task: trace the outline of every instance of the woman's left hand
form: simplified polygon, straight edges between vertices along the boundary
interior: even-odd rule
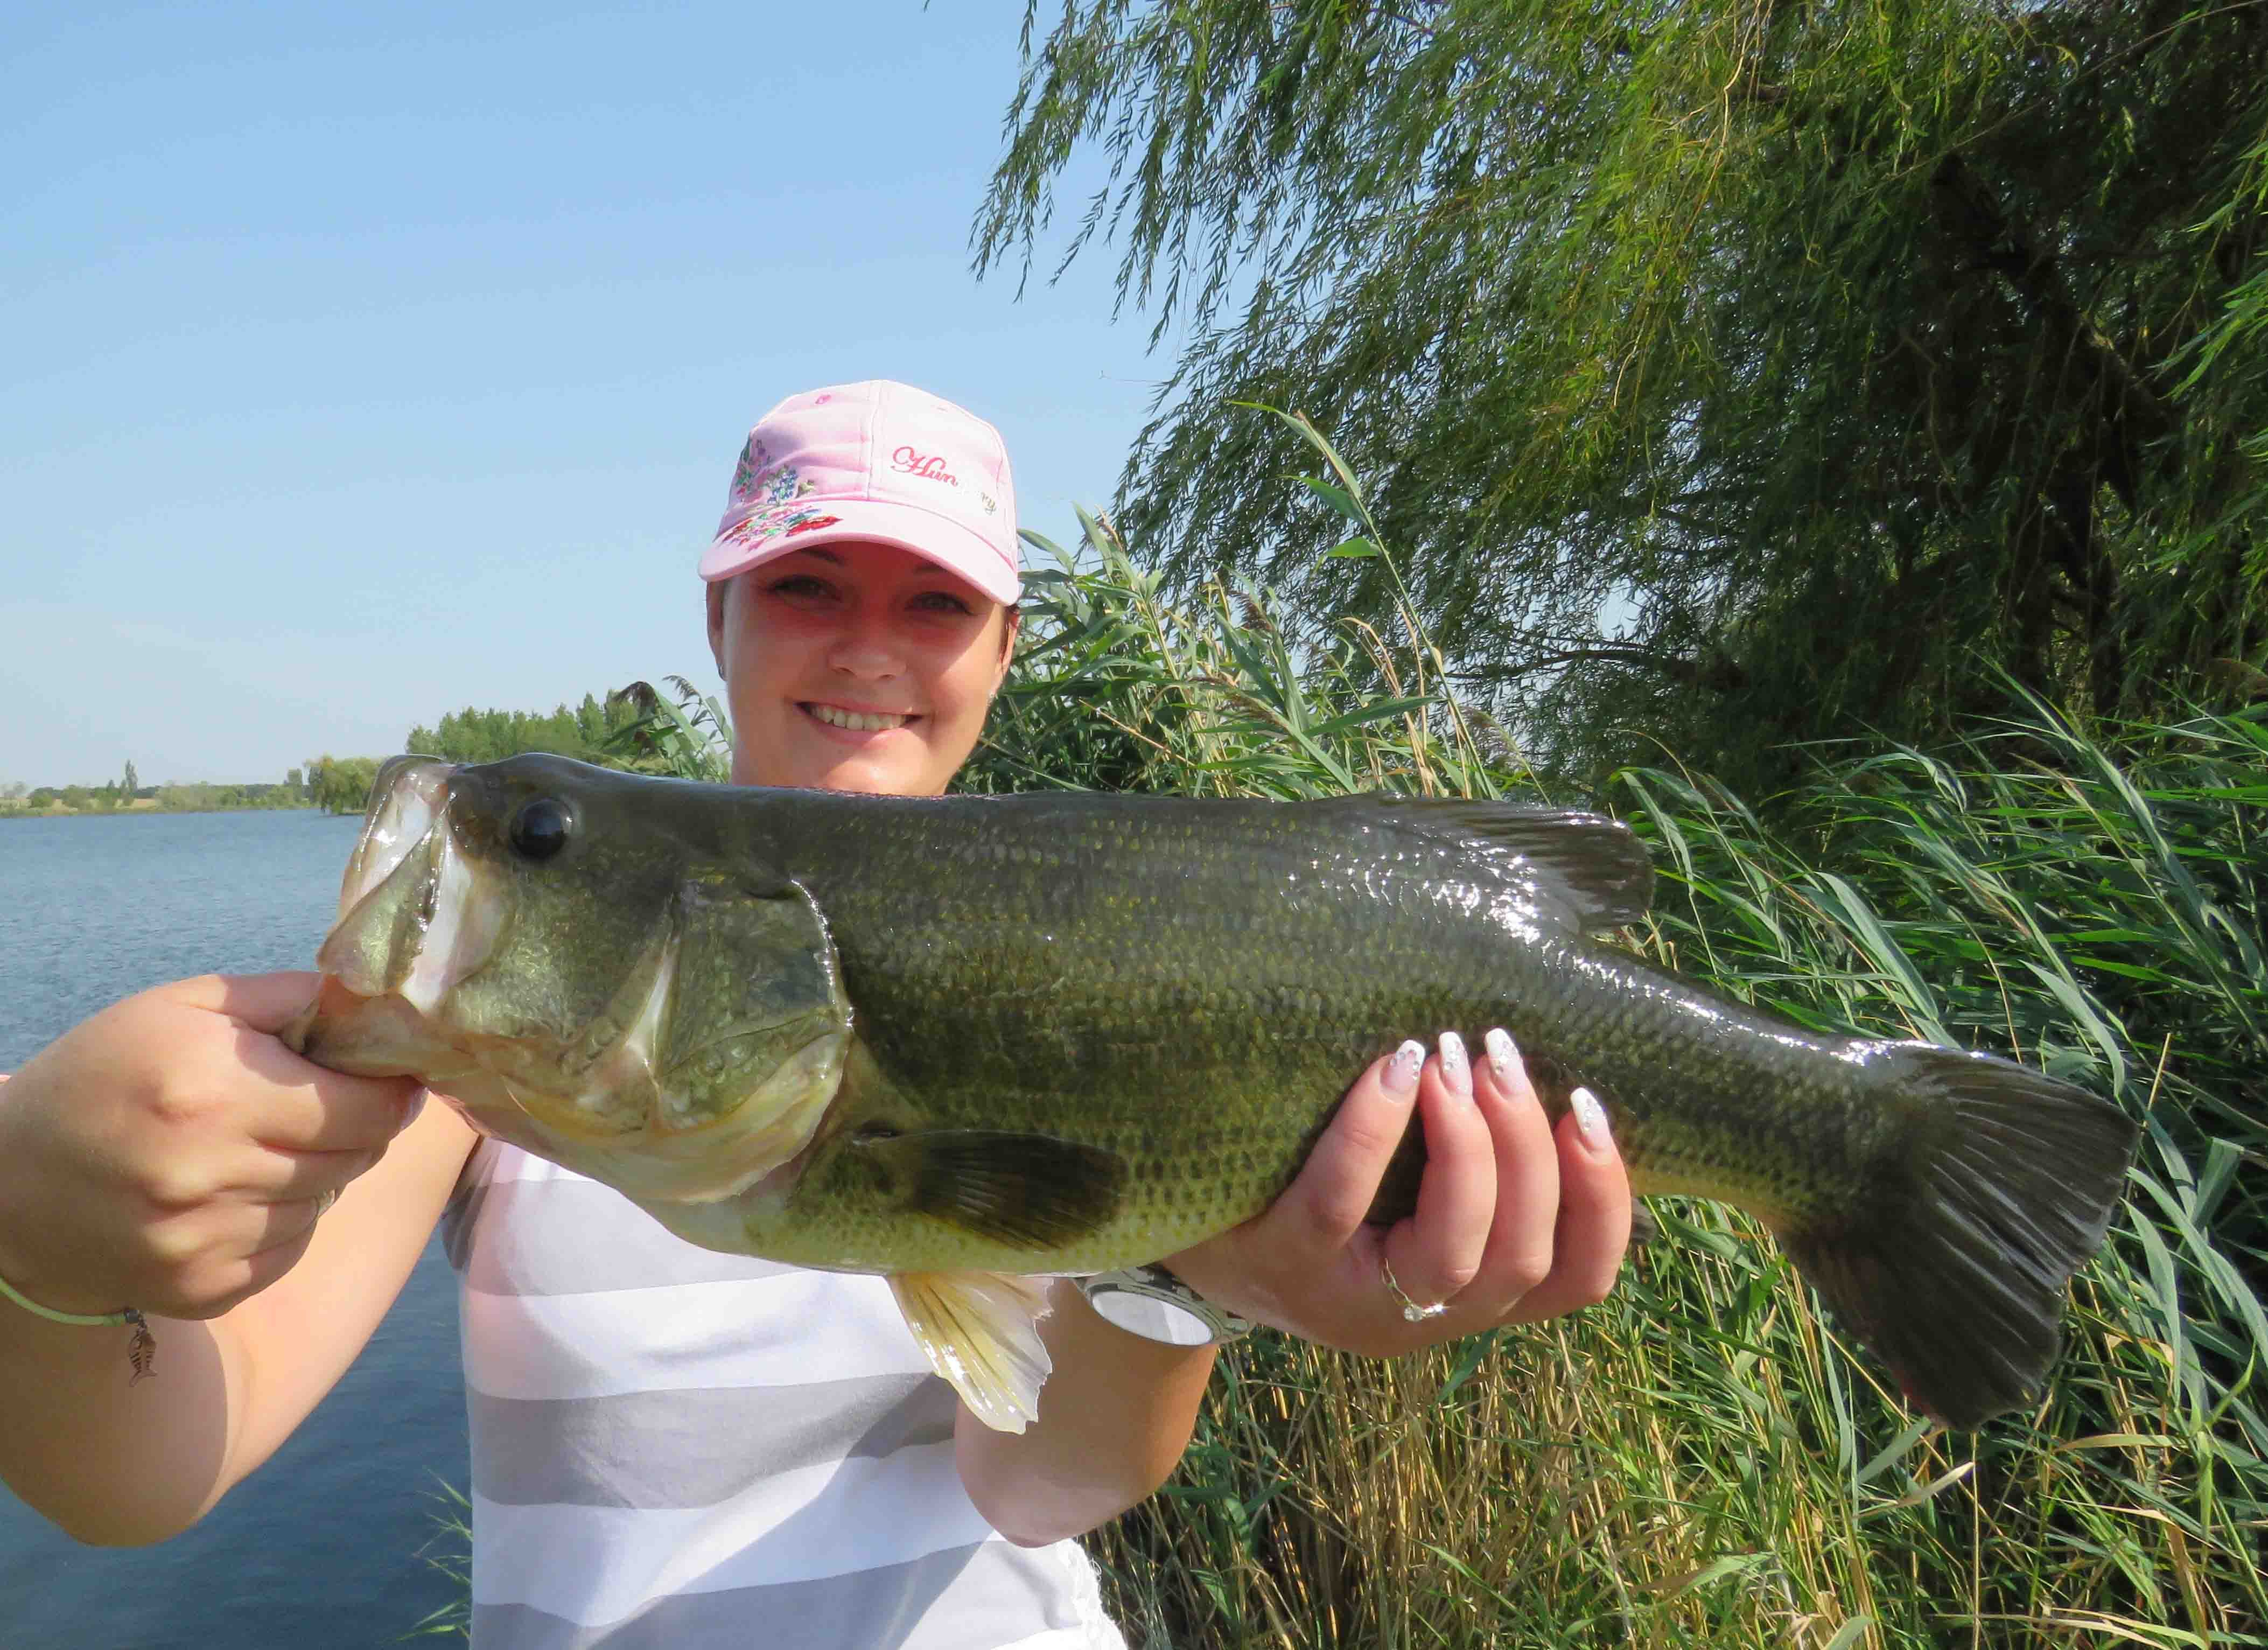
[[[1598,1105],[1586,1094],[1553,1130],[1510,1037],[1491,1032],[1483,1059],[1472,1061],[1455,1034],[1445,1034],[1432,1057],[1415,1042],[1379,1061],[1355,1083],[1293,1184],[1259,1217],[1164,1262],[1209,1301],[1312,1341],[1373,1356],[1391,1356],[1505,1323],[1544,1320],[1602,1300],[1613,1286],[1630,1237],[1632,1204],[1626,1175]],[[1364,1219],[1414,1109],[1424,1127],[1428,1158],[1414,1214],[1381,1230]]]

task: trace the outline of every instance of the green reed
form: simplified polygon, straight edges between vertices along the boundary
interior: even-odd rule
[[[1423,630],[1291,625],[1263,592],[1214,587],[1172,602],[1101,519],[1086,518],[1083,551],[1034,575],[1020,660],[967,783],[980,790],[1056,785],[1293,798],[1361,789],[1580,800],[1616,812],[1651,840],[1660,879],[1651,921],[1624,942],[1718,989],[1812,1026],[1935,1038],[2028,1059],[2117,1099],[2148,1126],[2125,1215],[2075,1288],[2067,1351],[2036,1411],[1955,1433],[1917,1422],[1836,1333],[1760,1228],[1713,1204],[1659,1202],[1663,1236],[1634,1256],[1609,1302],[1547,1326],[1496,1332],[1396,1363],[1367,1362],[1263,1333],[1225,1358],[1184,1466],[1161,1495],[1092,1539],[1130,1636],[1152,1646],[1804,1646],[2268,1645],[2268,1593],[2257,1562],[2268,1518],[2268,1330],[2258,1291],[2268,1227],[2268,982],[2260,939],[2268,922],[2268,718],[2254,712],[2080,733],[2043,709],[1947,751],[1822,752],[1810,783],[1755,810],[1673,762],[1618,773],[1601,796],[1547,790],[1483,709],[1460,702]],[[1383,556],[1354,479],[1310,431],[1326,469],[1308,485],[1349,523],[1348,557]]]
[[[468,1643],[471,1632],[471,1507],[468,1493],[436,1473],[433,1484],[425,1493],[431,1504],[428,1538],[416,1555],[418,1561],[452,1582],[452,1595],[447,1602],[433,1609],[395,1639],[402,1643],[411,1639],[439,1637]]]

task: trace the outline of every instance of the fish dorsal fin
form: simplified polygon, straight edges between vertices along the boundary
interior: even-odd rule
[[[877,1133],[854,1138],[851,1145],[884,1167],[893,1183],[913,1208],[980,1236],[1014,1247],[1037,1250],[1062,1245],[1084,1236],[1108,1220],[1118,1206],[1128,1171],[1123,1158],[1104,1149],[1044,1135],[988,1130],[920,1130]]]
[[[952,1385],[973,1415],[992,1430],[1020,1433],[1037,1418],[1039,1392],[1053,1366],[1036,1325],[1049,1311],[1047,1278],[968,1271],[894,1274],[888,1280],[908,1326],[936,1373]]]
[[[1346,822],[1432,837],[1493,859],[1505,873],[1530,884],[1568,912],[1579,928],[1587,932],[1614,928],[1643,919],[1650,905],[1653,872],[1646,845],[1626,825],[1606,815],[1580,810],[1542,808],[1479,799],[1397,798],[1373,793],[1327,799],[1308,806],[1344,814]]]

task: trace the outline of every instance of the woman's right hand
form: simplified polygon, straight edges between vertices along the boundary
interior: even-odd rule
[[[59,1312],[107,1313],[126,1306],[174,1318],[213,1318],[276,1281],[299,1259],[330,1197],[375,1163],[417,1111],[424,1093],[414,1079],[353,1078],[311,1064],[286,1048],[276,1035],[313,996],[317,976],[304,972],[247,976],[205,976],[158,987],[118,1003],[67,1032],[0,1086],[0,1275],[28,1298]]]

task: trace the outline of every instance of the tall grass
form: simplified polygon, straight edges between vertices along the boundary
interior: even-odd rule
[[[1064,785],[1292,798],[1356,789],[1582,800],[1616,811],[1652,841],[1661,880],[1651,921],[1626,942],[1720,991],[1815,1026],[1935,1038],[2033,1061],[2115,1099],[2148,1125],[2124,1216],[2075,1288],[2066,1352],[2036,1411],[1955,1433],[1914,1420],[1837,1335],[1761,1229],[1716,1204],[1664,1203],[1661,1239],[1635,1256],[1607,1304],[1546,1326],[1496,1332],[1403,1361],[1373,1364],[1262,1333],[1226,1358],[1186,1462],[1163,1495],[1093,1539],[1129,1630],[1150,1646],[1806,1646],[2268,1645],[2268,1595],[2257,1563],[2268,1517],[2268,1330],[2258,1294],[2268,1223],[2268,976],[2261,954],[2268,903],[2268,718],[2253,712],[2081,734],[2044,711],[1945,751],[1822,755],[1811,783],[1756,810],[1672,762],[1616,775],[1602,796],[1550,795],[1482,708],[1460,703],[1414,621],[1391,635],[1352,625],[1298,646],[1263,593],[1216,587],[1171,603],[1101,519],[1087,519],[1085,553],[1035,575],[1020,661],[968,783],[983,790]],[[1383,556],[1353,479],[1318,438],[1317,497],[1348,519],[1348,558]]]
[[[394,1641],[439,1637],[468,1643],[471,1633],[471,1508],[468,1493],[436,1473],[426,1496],[432,1504],[427,1540],[416,1555],[420,1562],[453,1583],[451,1598],[422,1617]]]

